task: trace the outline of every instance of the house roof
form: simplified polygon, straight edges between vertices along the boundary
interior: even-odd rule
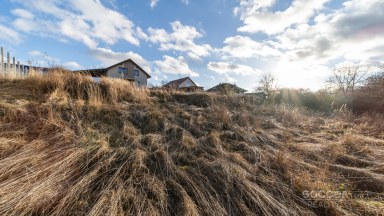
[[[164,87],[171,87],[175,85],[179,86],[180,84],[184,82],[184,81],[189,79],[195,86],[197,86],[195,82],[189,77],[183,77],[185,78],[181,78],[176,80],[171,81],[164,85]]]
[[[107,75],[107,71],[109,71],[105,68],[100,68],[102,69],[96,69],[82,70],[73,71],[75,72],[83,74],[90,75],[93,77],[98,77],[105,76]]]
[[[129,62],[133,63],[136,67],[143,71],[147,76],[149,78],[151,78],[151,76],[142,68],[135,62],[131,59],[128,59],[123,61],[113,65],[105,69],[109,69],[124,63]]]
[[[112,68],[116,66],[120,65],[127,62],[131,62],[132,63],[138,68],[146,74],[148,78],[151,78],[151,76],[143,69],[136,63],[131,59],[128,59],[123,61],[106,68],[95,69],[81,70],[74,71],[74,72],[78,72],[84,74],[89,74],[94,77],[98,77],[102,75],[105,76],[107,75],[107,71]]]
[[[237,86],[238,85],[227,83],[220,83],[220,84],[213,87],[207,90],[207,92],[218,92],[233,91],[237,93],[243,93],[248,91],[244,89]]]

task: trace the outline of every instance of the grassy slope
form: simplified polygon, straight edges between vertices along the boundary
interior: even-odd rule
[[[384,144],[382,123],[362,116],[353,122],[336,118],[327,118],[284,107],[264,107],[251,104],[246,99],[200,94],[189,95],[138,89],[122,81],[103,80],[99,86],[86,78],[70,74],[62,75],[54,73],[46,77],[32,76],[25,79],[0,78],[0,215],[83,215],[300,215],[384,214],[383,202],[374,199],[384,191]],[[345,191],[351,194],[347,198],[326,200],[319,198],[313,200],[303,199],[303,190]],[[368,191],[363,199],[356,196],[356,191]]]

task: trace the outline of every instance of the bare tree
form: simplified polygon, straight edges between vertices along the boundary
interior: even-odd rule
[[[327,81],[328,84],[330,85],[331,89],[335,90],[344,94],[344,95],[353,94],[356,89],[356,87],[363,84],[365,80],[369,70],[369,66],[355,65],[350,65],[346,66],[343,66],[334,68],[332,71],[331,75]]]
[[[384,113],[384,69],[383,65],[377,65],[374,69],[367,79],[363,86],[358,89],[355,94],[352,106],[353,111],[357,113],[369,112],[373,112]]]
[[[259,81],[258,82],[258,86],[256,89],[256,90],[263,91],[267,94],[268,98],[270,98],[278,88],[278,82],[277,78],[275,74],[271,72],[264,72],[261,76]]]
[[[167,80],[163,80],[162,79],[161,84],[162,87],[166,85],[168,82]]]

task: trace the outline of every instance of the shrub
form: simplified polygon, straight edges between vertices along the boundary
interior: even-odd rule
[[[354,113],[360,114],[364,112],[375,112],[384,113],[384,73],[380,73],[372,76],[367,79],[367,83],[364,86],[357,90],[352,100],[352,109]]]
[[[320,90],[316,92],[313,92],[309,90],[303,89],[280,89],[278,94],[275,96],[274,101],[275,104],[285,104],[304,107],[317,111],[324,112],[328,113],[332,111],[333,106],[340,106],[345,103],[344,99],[338,95],[333,95],[323,90]]]

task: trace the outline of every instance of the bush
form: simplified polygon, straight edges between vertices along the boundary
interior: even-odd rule
[[[330,113],[334,107],[339,107],[346,102],[345,98],[341,96],[337,95],[333,95],[323,90],[315,92],[305,89],[297,89],[283,88],[285,89],[280,89],[274,98],[273,102],[276,104],[286,104],[295,106],[304,107],[317,111],[323,112]]]
[[[366,85],[357,90],[352,100],[352,109],[354,113],[360,114],[364,112],[373,112],[384,113],[384,73],[379,73],[381,74],[374,75],[368,78]]]

